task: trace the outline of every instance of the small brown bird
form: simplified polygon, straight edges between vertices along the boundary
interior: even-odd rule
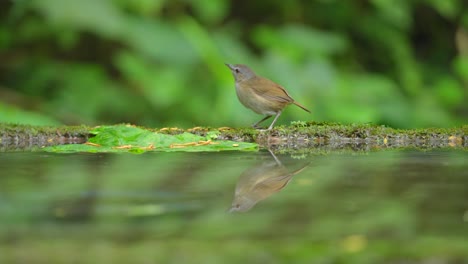
[[[228,212],[246,212],[256,205],[259,201],[263,200],[280,191],[288,184],[292,177],[303,171],[309,164],[307,164],[294,171],[290,172],[273,153],[269,150],[274,160],[267,161],[256,165],[248,169],[242,173],[237,183],[234,197],[231,208]]]
[[[281,86],[274,82],[266,78],[256,75],[248,66],[241,64],[226,64],[230,69],[235,79],[236,92],[239,100],[244,106],[259,114],[266,115],[264,118],[252,125],[254,128],[258,128],[259,124],[274,115],[276,116],[267,130],[271,130],[278,118],[281,114],[283,109],[290,104],[294,104],[306,111],[310,113],[310,111],[290,97],[286,90]]]

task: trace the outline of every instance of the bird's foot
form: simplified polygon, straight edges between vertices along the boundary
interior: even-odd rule
[[[266,128],[258,126],[252,126],[253,128],[260,132],[264,132],[271,131],[271,128]]]
[[[272,129],[270,128],[266,128],[256,125],[251,127],[253,128],[260,131],[268,131]]]

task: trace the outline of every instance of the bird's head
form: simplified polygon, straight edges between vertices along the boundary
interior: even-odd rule
[[[237,83],[244,80],[247,80],[251,78],[255,77],[255,73],[247,66],[242,64],[226,64],[226,65],[231,71]]]

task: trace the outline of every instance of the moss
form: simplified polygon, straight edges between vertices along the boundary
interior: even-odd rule
[[[8,124],[0,123],[0,134],[4,137],[33,136],[31,137],[40,136],[55,136],[78,137],[84,137],[89,135],[88,131],[92,128],[83,125],[79,126],[36,126],[16,124]]]
[[[87,126],[37,126],[14,124],[8,124],[0,123],[0,151],[25,150],[33,150],[41,147],[61,144],[84,143],[91,136],[89,132],[91,128]]]
[[[331,149],[344,149],[370,151],[385,148],[406,148],[410,147],[419,148],[468,148],[468,125],[451,128],[396,129],[385,126],[372,124],[345,124],[325,122],[307,122],[297,121],[288,126],[278,126],[271,130],[258,130],[251,128],[233,128],[223,127],[219,128],[203,127],[196,127],[185,130],[181,128],[145,128],[151,131],[173,135],[188,132],[205,137],[209,132],[219,140],[229,140],[245,142],[257,142],[261,147],[275,148],[283,150],[298,151],[302,149],[321,148],[325,151]],[[92,128],[85,126],[72,126],[48,127],[7,124],[0,124],[0,145],[14,145],[18,146],[63,144],[84,142],[91,136],[88,131]]]

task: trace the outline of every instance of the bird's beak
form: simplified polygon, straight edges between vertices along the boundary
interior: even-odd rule
[[[232,64],[225,63],[226,66],[232,70],[234,69],[232,68],[234,68]]]

